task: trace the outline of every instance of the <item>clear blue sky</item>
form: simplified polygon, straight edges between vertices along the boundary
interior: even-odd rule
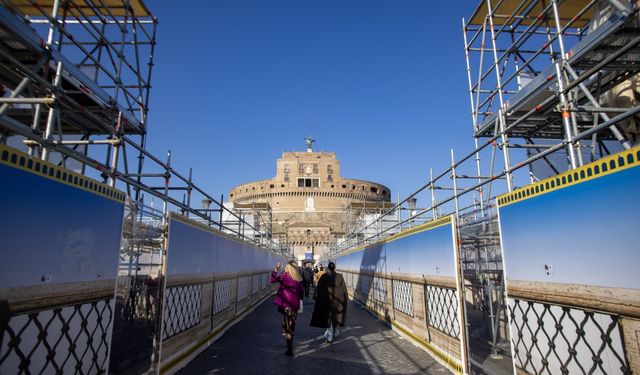
[[[427,180],[429,166],[440,172],[449,165],[449,148],[454,147],[459,155],[472,149],[473,140],[461,25],[461,18],[471,14],[476,4],[472,1],[383,1],[218,0],[214,1],[149,2],[149,7],[159,20],[156,54],[150,108],[148,149],[159,156],[172,149],[174,167],[185,174],[193,166],[195,181],[216,197],[238,184],[274,177],[276,160],[283,151],[304,150],[304,137],[309,134],[317,140],[315,150],[338,152],[344,177],[370,180],[385,184],[403,197]]]

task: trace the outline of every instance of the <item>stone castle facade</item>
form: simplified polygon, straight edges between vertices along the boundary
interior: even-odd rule
[[[287,243],[299,260],[313,258],[317,259],[319,256],[344,238],[352,213],[349,209],[354,203],[362,203],[385,206],[390,202],[391,192],[386,186],[370,181],[343,178],[340,173],[340,163],[334,152],[314,152],[311,146],[313,141],[307,137],[307,152],[284,152],[277,162],[276,175],[273,179],[257,181],[237,186],[230,191],[229,200],[237,207],[269,207],[270,211],[273,238],[283,243]]]

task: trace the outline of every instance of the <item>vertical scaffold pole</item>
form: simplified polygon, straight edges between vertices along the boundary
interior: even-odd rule
[[[471,111],[474,134],[477,130],[477,122],[475,108],[473,93],[473,87],[471,75],[471,71],[469,53],[469,48],[467,38],[467,29],[465,24],[465,20],[466,19],[462,18],[462,22],[463,36],[465,48],[466,69],[468,80],[469,92]]]
[[[454,150],[452,149],[450,150],[451,160],[451,170],[453,186],[454,201],[456,218],[459,218],[459,206],[457,188],[457,179],[455,165]]]
[[[114,138],[110,147],[114,148],[111,156],[109,176],[108,185],[115,188],[116,177],[115,176],[117,169],[119,153],[119,150],[121,143],[118,133],[119,133],[122,121],[122,112],[119,112],[115,129],[116,129],[116,134],[114,134]]]
[[[482,26],[481,41],[480,54],[478,68],[478,78],[476,86],[476,96],[474,113],[475,117],[475,123],[477,128],[477,117],[479,116],[480,106],[480,96],[482,89],[483,71],[484,57],[486,50],[485,46],[486,34],[486,18]]]
[[[153,369],[156,374],[160,374],[160,367],[159,362],[161,357],[162,345],[161,335],[163,316],[162,312],[163,310],[163,297],[166,291],[166,283],[164,282],[166,273],[166,265],[168,245],[168,202],[166,198],[168,196],[170,179],[171,150],[168,150],[167,157],[167,161],[165,169],[166,174],[165,178],[164,191],[165,199],[163,199],[162,222],[162,226],[161,224],[163,243],[162,247],[161,262],[158,278],[158,302],[157,306],[156,331],[154,342],[154,351],[152,355],[152,365]]]
[[[467,30],[464,17],[462,20],[463,36],[465,47],[465,53],[466,67],[468,81],[470,102],[472,119],[474,134],[475,149],[478,150],[478,141],[475,135],[477,132],[477,115],[475,108],[473,93],[473,85],[471,75],[471,71],[469,53],[469,47],[467,37]],[[478,179],[478,184],[482,183],[479,151],[475,156]],[[484,214],[484,209],[483,211],[484,203],[482,198],[483,188],[481,185],[479,189],[480,199],[480,205],[482,213]],[[432,207],[435,205],[432,198]],[[482,68],[480,67],[480,72],[482,72]],[[430,175],[432,175],[430,169]],[[480,91],[478,87],[478,92]],[[433,195],[433,188],[432,193]]]
[[[397,193],[397,197],[398,213],[398,223],[399,227],[398,231],[401,232],[402,230],[402,210],[400,206],[400,197],[399,193]]]
[[[451,173],[453,185],[453,193],[455,209],[454,221],[456,254],[455,260],[458,280],[456,280],[458,292],[457,298],[458,302],[458,313],[461,329],[460,335],[461,347],[461,363],[464,374],[468,374],[468,346],[466,310],[464,302],[464,280],[462,275],[461,260],[461,251],[460,236],[458,232],[460,227],[460,217],[458,197],[454,150],[453,147],[450,151],[451,157]]]
[[[429,171],[430,181],[430,185],[429,185],[431,193],[431,203],[432,219],[435,220],[437,219],[436,204],[435,188],[434,186],[432,168],[430,168]]]
[[[499,62],[497,51],[497,43],[493,20],[493,10],[491,0],[487,0],[488,17],[492,44],[492,51],[494,59],[494,70],[496,74],[496,89],[499,100],[499,110],[498,117],[500,128],[504,160],[504,166],[506,173],[507,187],[509,192],[513,190],[512,181],[512,176],[510,170],[510,159],[507,135],[505,131],[506,125],[506,118],[504,101],[503,96],[502,78],[501,78]]]
[[[50,26],[47,41],[47,48],[53,48],[53,41],[56,29],[60,0],[54,0],[52,11],[52,22]],[[49,110],[45,129],[44,138],[45,140],[49,140],[53,131],[53,125],[56,118],[55,107],[56,109],[56,100]],[[56,73],[54,79],[54,88],[59,88],[62,69],[62,63],[58,60],[56,67]],[[42,160],[48,161],[49,155],[49,150],[45,147],[43,147],[41,155]],[[57,95],[57,91],[53,93],[53,98],[56,99]]]
[[[565,140],[568,141],[567,145],[567,149],[570,161],[571,169],[575,169],[577,167],[577,163],[574,146],[570,141],[573,137],[571,122],[571,118],[569,110],[569,105],[566,94],[564,91],[564,80],[562,74],[562,70],[559,62],[557,60],[554,65],[556,73],[556,78],[560,95],[560,101],[562,112],[562,118],[565,135]],[[560,51],[562,66],[566,62],[566,58],[562,32],[557,4],[557,0],[553,0],[552,5],[558,42]]]
[[[187,207],[190,208],[191,197],[192,189],[192,168],[189,168],[188,180],[188,184],[186,202]],[[186,213],[186,217],[189,217],[189,210],[187,210]],[[209,213],[205,213],[206,216]],[[221,203],[222,205],[222,200]]]
[[[221,194],[220,198],[220,202],[219,221],[219,229],[222,233],[223,229],[223,220],[224,202],[224,196],[225,195]]]

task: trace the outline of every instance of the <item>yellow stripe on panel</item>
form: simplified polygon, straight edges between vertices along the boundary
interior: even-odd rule
[[[611,174],[640,165],[640,146],[638,146],[600,159],[575,169],[559,174],[497,197],[498,206],[502,207],[553,191]]]
[[[118,202],[124,202],[126,194],[101,182],[49,162],[45,161],[4,145],[0,145],[0,164],[6,165],[21,170],[61,183],[93,193]]]

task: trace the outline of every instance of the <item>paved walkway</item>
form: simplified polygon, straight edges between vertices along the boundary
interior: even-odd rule
[[[310,298],[305,300],[303,313],[298,316],[294,346],[295,357],[285,357],[286,344],[280,333],[281,316],[273,304],[273,298],[270,298],[234,326],[220,339],[179,372],[180,375],[195,374],[313,374],[342,373],[351,375],[364,374],[447,374],[451,373],[426,353],[398,335],[385,325],[356,304],[350,303],[347,318],[347,325],[340,336],[331,344],[325,343],[322,329],[310,327],[309,323],[314,301]]]

